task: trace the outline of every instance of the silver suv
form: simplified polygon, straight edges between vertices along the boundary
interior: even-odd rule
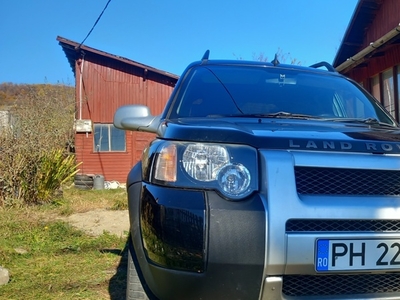
[[[276,59],[271,63],[237,61],[212,61],[206,54],[201,61],[189,65],[178,82],[162,114],[154,117],[147,107],[139,105],[125,106],[118,109],[114,118],[114,125],[119,128],[157,133],[157,137],[144,152],[142,160],[129,173],[127,183],[130,219],[129,258],[127,299],[241,299],[400,299],[400,131],[396,122],[374,98],[355,82],[339,74],[327,62],[308,67],[280,64]]]

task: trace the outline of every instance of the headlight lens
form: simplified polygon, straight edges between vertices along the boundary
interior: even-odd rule
[[[251,179],[250,173],[246,167],[240,164],[228,164],[219,170],[218,175],[218,183],[222,190],[224,194],[230,197],[239,197],[246,193],[250,185]]]
[[[175,142],[169,141],[161,144],[156,151],[156,158],[153,167],[153,178],[155,183],[165,185],[185,188],[206,189],[212,189],[220,192],[223,196],[229,200],[239,200],[245,198],[258,188],[257,150],[249,146],[227,144],[221,145],[209,143],[197,143]]]
[[[229,156],[227,150],[223,147],[217,145],[197,144],[189,144],[183,154],[182,163],[185,170],[191,177],[197,180],[204,181],[210,181],[215,180],[218,172],[220,168],[229,162]]]

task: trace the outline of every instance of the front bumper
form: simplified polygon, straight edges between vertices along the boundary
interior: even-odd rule
[[[255,195],[243,202],[230,202],[223,199],[214,192],[191,191],[154,186],[137,182],[129,187],[129,199],[131,230],[134,248],[143,277],[153,294],[159,299],[258,299],[263,280],[265,252],[265,208],[259,196]],[[140,193],[140,206],[137,205],[137,194]]]

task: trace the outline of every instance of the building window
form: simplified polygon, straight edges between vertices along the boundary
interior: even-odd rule
[[[122,151],[126,151],[126,144],[125,131],[118,129],[111,124],[94,124],[94,152],[99,152]]]
[[[385,108],[389,111],[392,116],[395,117],[395,104],[394,91],[394,87],[393,70],[391,69],[382,73],[382,81],[383,87],[382,85],[383,104]]]
[[[381,101],[380,92],[379,78],[379,74],[375,76],[374,76],[371,81],[371,85],[372,95],[379,101]]]

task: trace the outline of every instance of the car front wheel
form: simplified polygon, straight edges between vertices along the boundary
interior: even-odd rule
[[[129,236],[128,248],[128,252],[127,275],[126,299],[127,300],[147,300],[149,299],[146,295],[137,272],[135,266],[132,255],[133,255],[133,247],[132,242],[130,237]]]

